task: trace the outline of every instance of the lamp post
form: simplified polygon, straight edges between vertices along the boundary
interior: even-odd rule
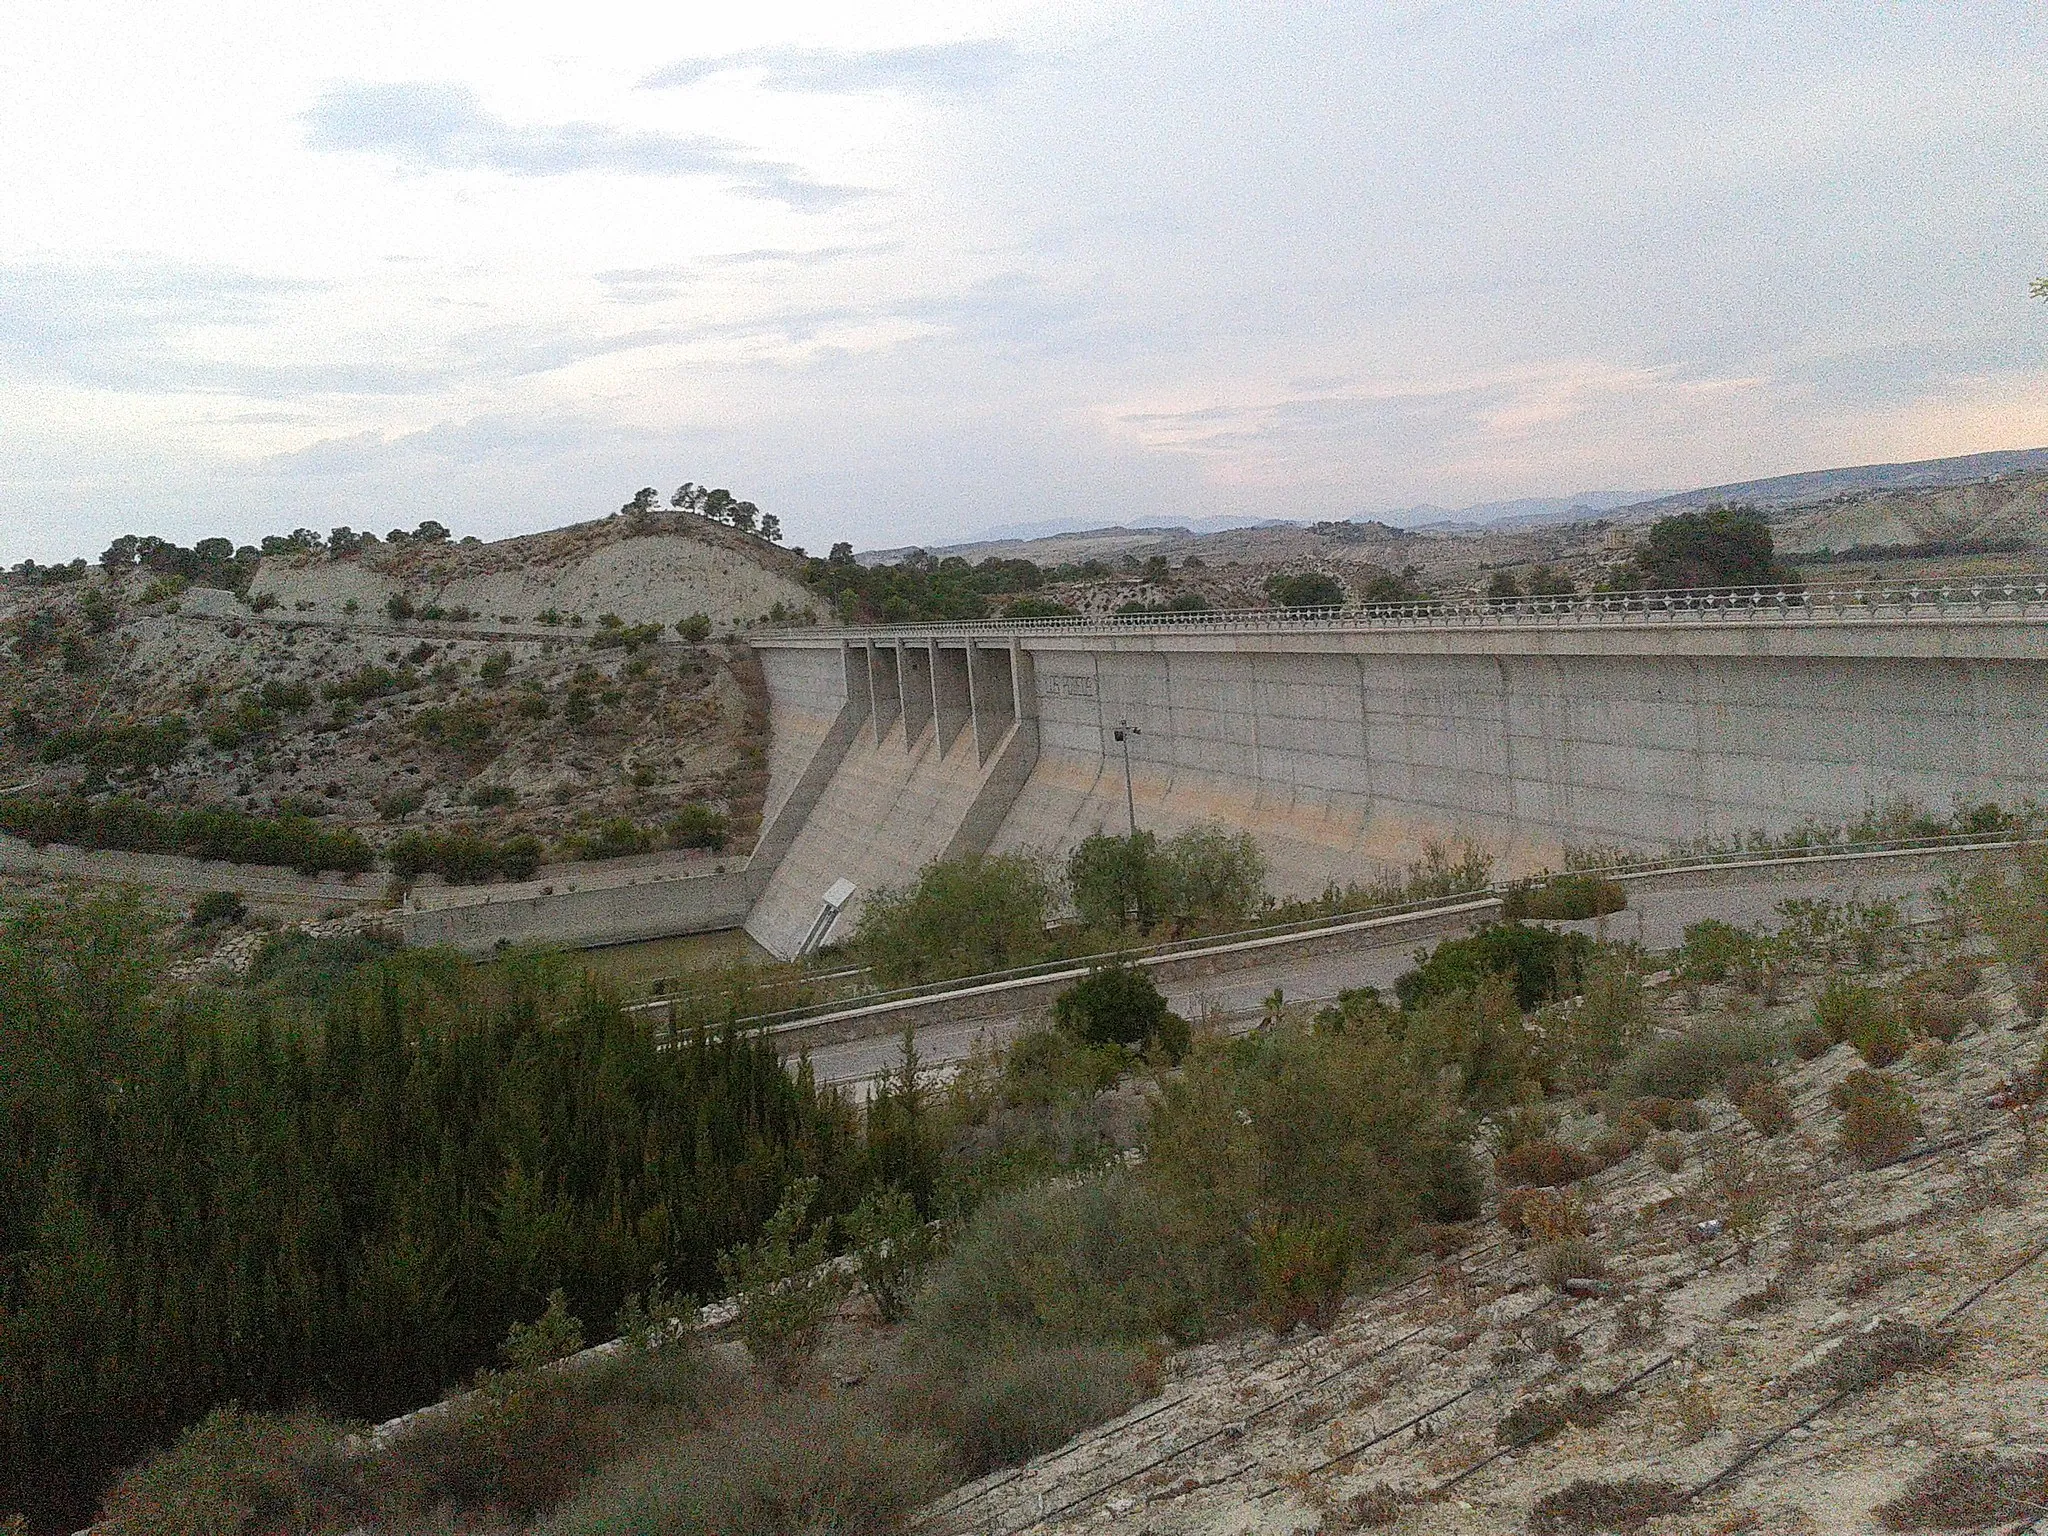
[[[1142,734],[1141,729],[1130,725],[1127,719],[1121,719],[1114,731],[1114,740],[1122,745],[1125,773],[1128,829],[1131,836],[1135,836],[1135,817],[1132,781],[1130,738]]]

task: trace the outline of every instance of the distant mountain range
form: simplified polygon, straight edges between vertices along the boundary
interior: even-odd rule
[[[1806,472],[1710,487],[1639,502],[1615,509],[1615,515],[1632,521],[1657,518],[1720,503],[1752,503],[1764,508],[1809,504],[1834,496],[1889,490],[1940,488],[1976,482],[2015,473],[2048,469],[2048,447],[2028,450],[2008,450],[1913,462],[1870,465]]]
[[[1921,461],[1856,466],[1804,472],[1678,492],[1590,491],[1564,497],[1508,499],[1450,509],[1427,503],[1353,518],[1417,532],[1457,533],[1539,527],[1606,517],[1630,522],[1645,521],[1728,501],[1777,508],[1816,503],[1832,497],[1891,490],[1943,488],[2048,468],[2048,448],[1997,451]],[[1311,526],[1309,520],[1229,515],[1182,521],[1152,515],[1105,527],[1085,516],[1045,519],[990,528],[971,540],[951,545],[907,546],[860,552],[863,564],[888,564],[921,547],[939,555],[1081,534],[1110,538],[1120,534],[1180,534],[1188,537],[1251,528]]]

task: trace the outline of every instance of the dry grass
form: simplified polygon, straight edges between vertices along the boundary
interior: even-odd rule
[[[831,1532],[838,1536],[892,1536],[948,1481],[940,1448],[925,1438],[886,1430],[863,1406],[844,1399],[822,1401],[786,1395],[603,1473],[542,1528],[546,1536],[785,1536],[793,1532]]]
[[[1575,1386],[1563,1394],[1534,1396],[1518,1403],[1498,1421],[1495,1431],[1496,1442],[1501,1446],[1518,1447],[1550,1439],[1569,1425],[1590,1427],[1602,1421],[1612,1410],[1611,1402],[1581,1386]]]
[[[1395,1524],[1410,1501],[1390,1485],[1382,1482],[1350,1497],[1329,1512],[1331,1518],[1325,1520],[1325,1527],[1340,1530],[1378,1529]]]
[[[1569,1236],[1586,1236],[1591,1228],[1582,1200],[1551,1189],[1536,1187],[1509,1190],[1500,1199],[1497,1217],[1510,1234],[1548,1243]]]
[[[1695,1444],[1718,1427],[1720,1420],[1719,1405],[1710,1388],[1698,1381],[1690,1381],[1675,1388],[1669,1393],[1668,1398],[1681,1444]]]
[[[1679,1484],[1654,1479],[1634,1478],[1609,1483],[1584,1478],[1538,1499],[1528,1521],[1532,1536],[1588,1536],[1597,1532],[1638,1530],[1657,1517],[1677,1512],[1686,1503],[1686,1490]]]
[[[1932,1333],[1916,1324],[1888,1320],[1868,1331],[1850,1335],[1836,1348],[1789,1380],[1835,1392],[1868,1390],[1899,1372],[1932,1363],[1946,1353],[1953,1342],[1951,1335]]]
[[[1995,1454],[1945,1453],[1912,1479],[1897,1497],[1877,1507],[1874,1514],[1891,1530],[1946,1530],[1971,1529],[2013,1521],[2028,1521],[2048,1512],[2048,1454],[2003,1459]]]
[[[274,1531],[319,1532],[346,1529],[365,1508],[342,1451],[343,1428],[312,1415],[251,1414],[232,1407],[213,1411],[166,1452],[123,1476],[107,1496],[97,1528],[106,1536],[253,1536]]]
[[[1537,1255],[1534,1266],[1537,1277],[1545,1284],[1561,1290],[1567,1281],[1575,1279],[1599,1279],[1608,1273],[1607,1261],[1596,1246],[1586,1237],[1565,1237],[1546,1245]]]
[[[1736,1104],[1744,1118],[1758,1133],[1766,1137],[1775,1137],[1793,1128],[1797,1121],[1789,1093],[1775,1081],[1761,1081],[1750,1085]]]
[[[1498,1155],[1495,1161],[1496,1174],[1504,1184],[1544,1187],[1555,1187],[1580,1181],[1599,1171],[1603,1165],[1592,1152],[1543,1136]]]

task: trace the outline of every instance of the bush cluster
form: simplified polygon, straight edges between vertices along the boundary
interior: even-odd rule
[[[38,846],[57,843],[88,849],[112,849],[292,868],[308,876],[331,870],[350,874],[368,871],[374,859],[369,845],[352,830],[329,830],[307,817],[295,815],[264,817],[220,807],[165,812],[125,796],[98,802],[69,798],[12,797],[0,800],[0,829]]]
[[[1520,882],[1510,887],[1503,897],[1503,919],[1511,923],[1529,919],[1556,921],[1584,920],[1620,912],[1627,907],[1626,891],[1618,882],[1581,872],[1573,872]]]
[[[1038,861],[1020,853],[928,864],[910,887],[876,890],[865,903],[853,941],[885,983],[898,985],[995,971],[1035,961],[1048,949],[1046,925],[1054,904],[1053,889]]]
[[[1134,925],[1143,930],[1168,917],[1180,925],[1196,921],[1226,925],[1243,923],[1263,902],[1266,863],[1251,835],[1206,822],[1161,843],[1149,830],[1122,837],[1099,833],[1080,842],[1066,864],[1068,887],[1080,919],[1090,927],[1107,931]]]
[[[1191,1032],[1187,1021],[1170,1011],[1162,993],[1147,972],[1127,964],[1097,968],[1056,998],[1053,1007],[1054,1023],[1086,1045],[1116,1045],[1140,1052],[1157,1044],[1169,1061],[1179,1061],[1187,1049]]]
[[[109,726],[88,726],[54,731],[42,738],[38,755],[46,762],[76,761],[103,772],[122,770],[138,771],[174,764],[184,753],[194,732],[185,716],[172,714],[144,723]]]
[[[1518,1006],[1529,1009],[1550,998],[1574,990],[1578,976],[1593,950],[1592,942],[1583,935],[1554,929],[1504,922],[1485,926],[1470,936],[1441,942],[1417,967],[1396,979],[1395,993],[1405,1009],[1438,997],[1474,988],[1486,977],[1498,974],[1511,977]]]
[[[543,848],[538,839],[528,834],[515,834],[499,839],[480,833],[457,831],[442,833],[411,831],[400,834],[385,849],[386,861],[399,880],[411,881],[426,873],[435,873],[451,884],[476,884],[497,879],[524,880],[539,866]]]
[[[1815,1021],[1831,1044],[1848,1042],[1871,1066],[1882,1068],[1902,1057],[1911,1047],[1914,1036],[1891,1003],[1873,988],[1839,977],[1831,977],[1815,1001]]]

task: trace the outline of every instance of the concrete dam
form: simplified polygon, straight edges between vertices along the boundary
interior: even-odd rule
[[[1849,820],[1897,795],[1943,812],[1955,801],[2048,801],[2048,584],[2031,579],[1968,587],[1744,596],[1618,595],[1501,605],[1478,603],[1335,612],[1177,615],[1131,622],[1034,621],[784,632],[755,638],[771,695],[770,781],[761,843],[728,909],[745,904],[748,933],[783,957],[802,946],[836,883],[854,887],[836,931],[846,934],[868,892],[909,881],[931,859],[1028,848],[1060,855],[1091,833],[1125,829],[1125,747],[1138,825],[1165,835],[1210,819],[1252,832],[1268,857],[1274,889],[1300,895],[1407,863],[1429,838],[1468,838],[1494,853],[1505,871],[1560,864],[1568,845],[1658,850],[1689,841]]]

